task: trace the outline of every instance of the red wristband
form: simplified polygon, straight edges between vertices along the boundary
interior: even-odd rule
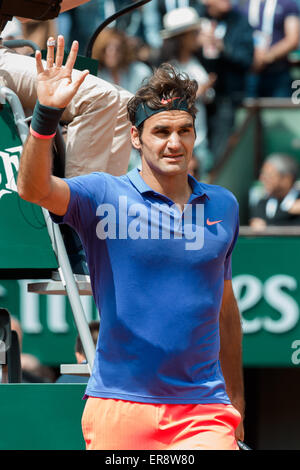
[[[52,138],[56,135],[56,132],[50,135],[42,135],[33,130],[31,126],[30,127],[30,134],[39,139],[46,140],[48,140]]]

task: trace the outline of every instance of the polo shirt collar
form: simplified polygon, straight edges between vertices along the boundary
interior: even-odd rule
[[[134,168],[134,169],[130,171],[127,175],[131,182],[141,194],[149,193],[150,192],[154,194],[160,194],[155,191],[145,182],[141,176],[138,168]],[[188,174],[188,180],[192,190],[192,194],[196,196],[206,196],[208,197],[201,183],[200,183],[192,176]]]

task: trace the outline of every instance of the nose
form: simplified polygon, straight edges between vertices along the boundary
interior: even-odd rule
[[[176,132],[172,132],[169,137],[168,142],[168,149],[175,151],[179,150],[181,147],[181,142],[179,134]]]

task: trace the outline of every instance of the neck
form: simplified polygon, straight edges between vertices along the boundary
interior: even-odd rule
[[[187,172],[172,176],[168,175],[154,173],[150,168],[146,167],[141,170],[140,174],[143,179],[153,190],[162,194],[172,200],[176,204],[183,210],[185,204],[187,203],[192,192],[191,188],[188,182],[188,176]]]

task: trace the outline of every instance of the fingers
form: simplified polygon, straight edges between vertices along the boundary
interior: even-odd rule
[[[42,58],[41,51],[39,50],[37,50],[35,54],[36,64],[37,73],[39,74],[43,72],[44,70],[42,63]]]
[[[71,49],[65,65],[65,67],[68,71],[70,74],[72,71],[77,57],[78,51],[79,46],[78,41],[73,41]]]
[[[52,67],[53,67],[54,61],[54,56],[55,40],[53,37],[49,37],[48,41],[47,42],[47,55],[46,59],[47,67],[48,69]]]
[[[57,47],[55,63],[56,67],[61,67],[63,63],[64,53],[64,37],[61,35],[59,35],[57,41]]]
[[[53,37],[49,37],[47,44],[47,58],[46,56],[47,69],[54,67],[52,66],[58,67],[62,67],[63,63],[64,55],[64,37],[60,34],[57,39],[57,43],[56,58],[55,57],[55,40]],[[78,52],[79,46],[78,41],[73,41],[73,43],[68,57],[66,62],[65,67],[69,73],[71,73],[75,64]]]

